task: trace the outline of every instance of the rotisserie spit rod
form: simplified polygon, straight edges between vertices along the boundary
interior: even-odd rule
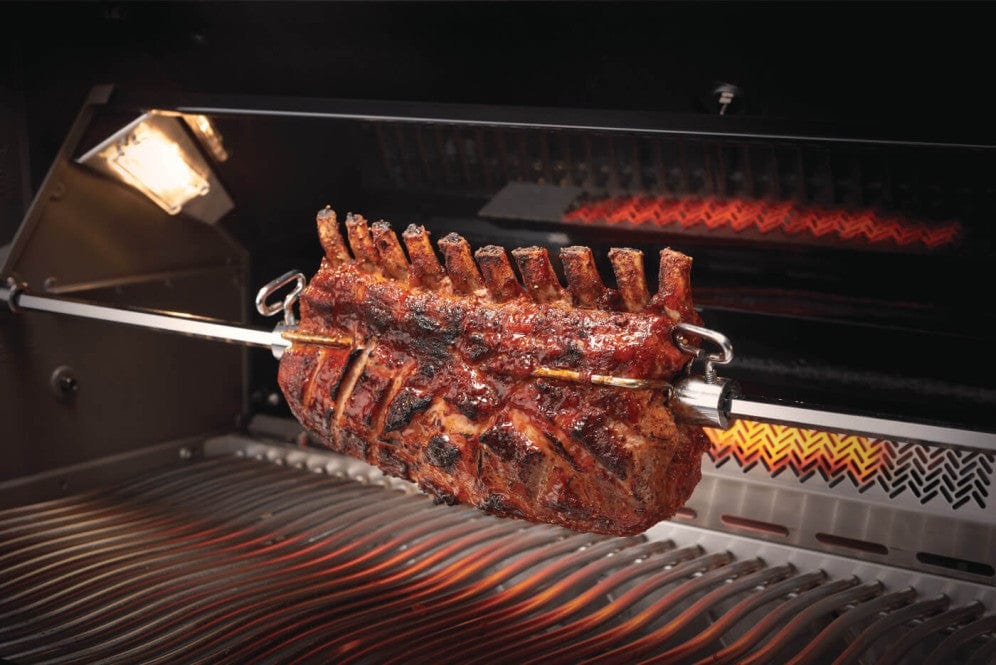
[[[672,386],[649,386],[645,381],[609,376],[581,376],[565,370],[537,367],[533,376],[571,381],[583,381],[614,388],[662,388],[684,420],[708,426],[727,428],[733,420],[744,419],[904,441],[909,440],[975,450],[996,451],[996,434],[978,431],[813,409],[746,399],[739,396],[733,383],[715,376],[712,364],[729,362],[733,352],[724,336],[698,326],[685,326],[679,333],[696,335],[712,342],[720,349],[718,353],[708,354],[690,346],[705,361],[706,377],[688,376]],[[264,314],[284,313],[284,322],[269,331],[223,323],[182,313],[146,311],[97,305],[55,297],[32,295],[13,283],[0,287],[0,299],[14,311],[30,310],[106,321],[228,343],[269,348],[277,358],[294,343],[349,347],[351,339],[310,335],[297,332],[292,307],[304,284],[302,273],[289,272],[261,289],[256,299],[257,309]],[[280,302],[268,305],[267,300],[276,291],[292,282],[296,287]],[[683,337],[679,335],[679,343],[684,347]]]

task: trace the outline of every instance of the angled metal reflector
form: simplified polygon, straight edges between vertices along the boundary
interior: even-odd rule
[[[119,181],[139,191],[170,215],[184,214],[212,225],[233,208],[233,202],[184,128],[179,118],[152,113],[142,115],[79,158],[78,162]]]

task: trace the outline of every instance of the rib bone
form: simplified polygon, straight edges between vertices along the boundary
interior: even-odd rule
[[[316,216],[320,242],[331,265],[338,265],[350,261],[351,257],[348,251],[338,228],[337,214],[328,205],[323,210],[319,211]]]
[[[482,278],[472,257],[469,245],[463,237],[455,233],[450,233],[439,241],[438,245],[444,256],[447,272],[456,293],[468,295],[483,289]]]
[[[613,267],[624,310],[630,312],[639,312],[643,310],[649,299],[643,260],[643,253],[638,250],[627,248],[612,248],[608,255]]]
[[[505,249],[499,246],[490,245],[478,249],[474,254],[483,276],[485,284],[496,302],[505,302],[516,298],[525,295],[509,261]]]
[[[408,280],[408,265],[403,251],[394,232],[388,223],[382,220],[373,224],[370,229],[373,242],[380,259],[379,263],[384,269],[387,275],[395,279]]]
[[[411,264],[411,272],[417,284],[432,290],[437,290],[444,286],[446,278],[442,268],[429,240],[429,234],[423,227],[412,224],[403,232],[402,237],[407,249]]]
[[[674,321],[682,320],[695,323],[699,320],[692,303],[690,283],[690,275],[692,264],[692,258],[667,248],[660,251],[659,284],[658,292],[652,300],[651,308],[655,311],[665,314]]]
[[[512,249],[512,253],[517,262],[527,291],[538,304],[548,303],[569,304],[569,299],[553,269],[546,248],[534,247]]]
[[[611,302],[613,294],[603,283],[598,272],[591,249],[586,246],[570,246],[560,249],[560,256],[569,287],[575,306],[586,308],[601,309],[613,309]]]
[[[373,245],[368,228],[367,220],[361,215],[356,215],[348,213],[345,221],[350,247],[356,260],[366,268],[375,270],[379,265],[379,257]]]

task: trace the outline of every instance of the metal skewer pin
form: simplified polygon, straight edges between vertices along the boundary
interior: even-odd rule
[[[918,441],[979,450],[996,451],[996,434],[941,426],[848,414],[743,399],[737,393],[735,384],[716,375],[714,364],[727,364],[733,357],[732,347],[726,337],[716,331],[687,324],[679,324],[673,331],[675,345],[703,362],[704,377],[688,375],[673,385],[663,381],[582,373],[573,370],[540,367],[531,371],[534,377],[628,389],[661,390],[682,421],[727,429],[735,419],[746,419],[899,440]],[[298,331],[293,307],[305,284],[305,276],[294,270],[270,282],[256,296],[257,311],[265,315],[284,314],[283,322],[270,331],[229,324],[181,313],[148,311],[104,306],[28,293],[23,286],[11,281],[0,289],[0,300],[5,301],[12,311],[32,310],[118,323],[217,341],[271,349],[277,359],[294,343],[349,348],[356,342],[352,337],[317,335]],[[270,304],[269,299],[277,290],[292,283],[296,286],[280,302]],[[710,341],[718,348],[709,354],[690,341],[693,336]]]

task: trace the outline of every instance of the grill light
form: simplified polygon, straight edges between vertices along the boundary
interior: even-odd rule
[[[229,154],[224,146],[221,135],[217,130],[212,122],[206,115],[184,114],[182,116],[188,126],[200,140],[203,145],[209,150],[216,161],[220,162],[224,162],[228,160]]]
[[[210,191],[209,181],[186,160],[179,146],[161,132],[144,124],[138,125],[124,140],[107,148],[101,154],[112,171],[127,183],[140,191],[171,215],[179,214],[186,203],[198,196],[206,196]]]
[[[211,153],[221,145],[221,138],[207,119],[194,125],[209,127],[215,140],[214,147],[195,130],[188,131],[180,114],[152,111],[135,119],[80,157],[76,161],[138,191],[170,216],[180,215],[210,224],[215,223],[235,206],[198,144]]]

